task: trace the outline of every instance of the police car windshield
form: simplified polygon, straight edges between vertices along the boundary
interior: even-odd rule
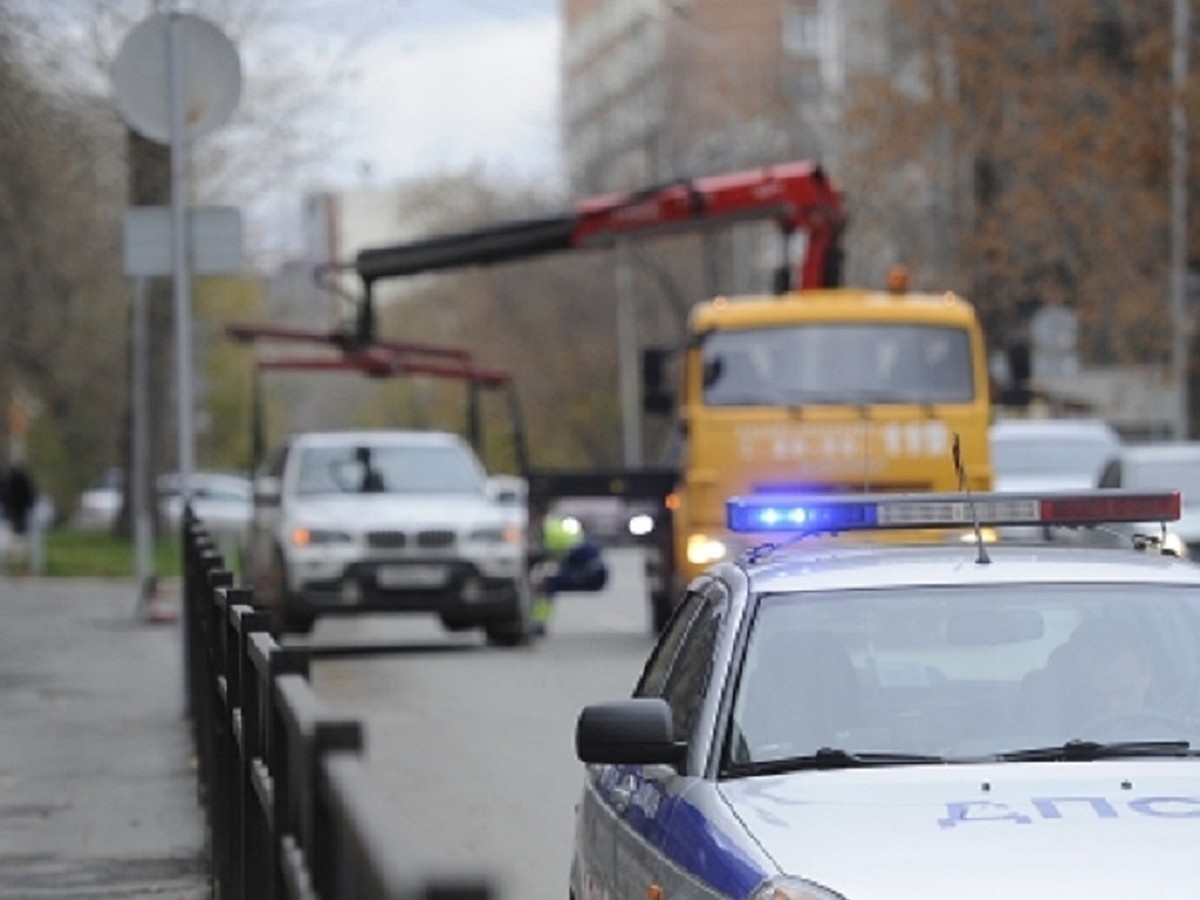
[[[836,764],[828,751],[844,752],[844,765],[859,765],[876,755],[880,764],[902,764],[907,753],[918,762],[1019,758],[1018,751],[1059,751],[1069,743],[1130,747],[1152,741],[1200,746],[1200,598],[1194,590],[1169,584],[1012,584],[968,585],[768,595],[762,598],[748,638],[732,708],[724,760],[729,774],[749,774],[792,763],[815,768],[819,757]],[[1075,758],[1105,758],[1102,751]]]
[[[906,324],[848,323],[815,323],[783,328],[714,331],[704,343],[705,404],[716,406],[816,404],[822,405],[953,403],[968,403],[975,397],[968,332],[960,328]]]

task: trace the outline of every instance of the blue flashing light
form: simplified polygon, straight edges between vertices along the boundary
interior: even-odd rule
[[[767,497],[734,498],[727,503],[727,524],[731,531],[743,533],[811,533],[870,528],[877,524],[876,506],[871,503],[833,501],[811,497],[792,498],[775,495]]]

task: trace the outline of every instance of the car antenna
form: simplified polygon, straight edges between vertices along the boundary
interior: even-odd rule
[[[979,519],[973,496],[970,491],[969,485],[962,459],[959,432],[953,434],[952,456],[959,483],[960,490],[965,493],[971,512],[977,549],[977,564],[989,564],[990,560],[984,543]]]

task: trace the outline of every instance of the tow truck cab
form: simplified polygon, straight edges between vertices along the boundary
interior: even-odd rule
[[[751,298],[717,298],[692,308],[678,396],[675,489],[668,497],[650,575],[656,623],[661,627],[682,587],[703,569],[740,551],[746,542],[725,528],[725,504],[729,497],[787,492],[826,493],[991,490],[992,476],[988,438],[990,401],[984,336],[972,304],[954,294],[925,294],[830,288]],[[960,448],[962,479],[951,455],[956,438]]]

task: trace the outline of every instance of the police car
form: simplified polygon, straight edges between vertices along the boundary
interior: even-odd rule
[[[569,889],[574,900],[734,897],[755,900],[922,898],[1194,897],[1200,895],[1200,566],[1162,551],[1166,523],[1179,516],[1180,495],[1101,490],[1084,493],[734,499],[727,506],[732,531],[779,538],[696,578],[653,650],[630,698],[586,706],[577,721],[576,749],[587,771],[577,816]],[[1159,524],[1121,549],[1072,543],[988,543],[981,539],[990,526],[1065,525],[1079,530],[1147,520]],[[966,526],[966,543],[826,542],[815,533]]]

